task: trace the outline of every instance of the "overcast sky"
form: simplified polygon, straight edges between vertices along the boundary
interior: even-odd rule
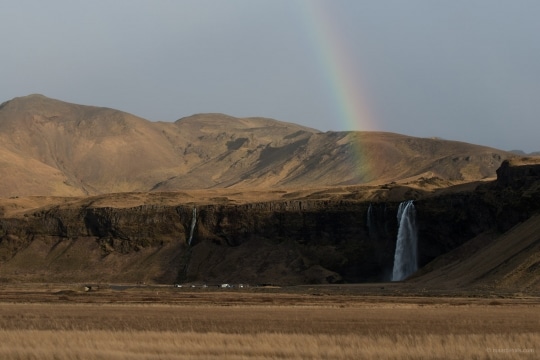
[[[0,80],[0,102],[19,96],[37,93],[69,102],[115,108],[155,121],[172,121],[195,113],[220,112],[235,116],[262,116],[292,122],[322,130],[382,130],[423,137],[433,136],[491,146],[505,150],[520,149],[529,151],[540,151],[540,0],[453,0],[449,1],[417,0],[150,0],[146,1],[0,0]],[[358,109],[346,114],[346,107]]]

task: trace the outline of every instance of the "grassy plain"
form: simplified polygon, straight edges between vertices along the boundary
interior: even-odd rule
[[[293,291],[284,289],[212,290],[174,289],[170,287],[135,287],[118,290],[104,289],[86,293],[75,286],[63,290],[55,287],[17,288],[9,287],[0,288],[0,359],[402,359],[532,359],[537,357],[540,350],[540,302],[538,298],[436,297],[399,296],[333,292],[318,292],[316,288]]]

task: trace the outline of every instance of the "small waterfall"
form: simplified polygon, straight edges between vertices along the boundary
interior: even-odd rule
[[[367,211],[367,224],[368,234],[370,238],[374,238],[375,236],[377,224],[376,225],[375,219],[374,208],[371,203],[370,204]]]
[[[395,254],[392,281],[399,281],[406,278],[418,269],[417,256],[417,238],[416,215],[416,210],[413,203],[413,199],[400,203],[397,216],[398,220],[398,233]]]
[[[189,247],[191,244],[193,238],[194,230],[196,225],[197,217],[197,212],[195,206],[193,209],[192,219],[190,229],[189,237],[187,242]]]

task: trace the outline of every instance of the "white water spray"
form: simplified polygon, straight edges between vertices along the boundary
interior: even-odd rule
[[[197,212],[195,207],[194,206],[193,211],[192,219],[191,223],[189,237],[187,243],[188,241],[188,246],[191,246],[191,243],[193,238],[194,230],[196,225],[197,217]]]
[[[399,281],[404,279],[413,273],[417,271],[418,267],[417,252],[417,238],[416,215],[416,210],[412,200],[411,200],[400,203],[398,210],[398,233],[395,254],[392,281]]]

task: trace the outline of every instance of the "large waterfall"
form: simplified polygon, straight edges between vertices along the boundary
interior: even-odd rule
[[[197,217],[197,212],[195,207],[194,206],[193,211],[192,219],[191,223],[189,237],[187,242],[189,247],[191,244],[193,238],[194,230],[196,225]]]
[[[412,200],[411,200],[400,203],[398,210],[398,233],[395,254],[392,281],[399,281],[404,279],[413,273],[417,271],[418,267],[417,250],[417,238],[416,215],[416,210]]]

